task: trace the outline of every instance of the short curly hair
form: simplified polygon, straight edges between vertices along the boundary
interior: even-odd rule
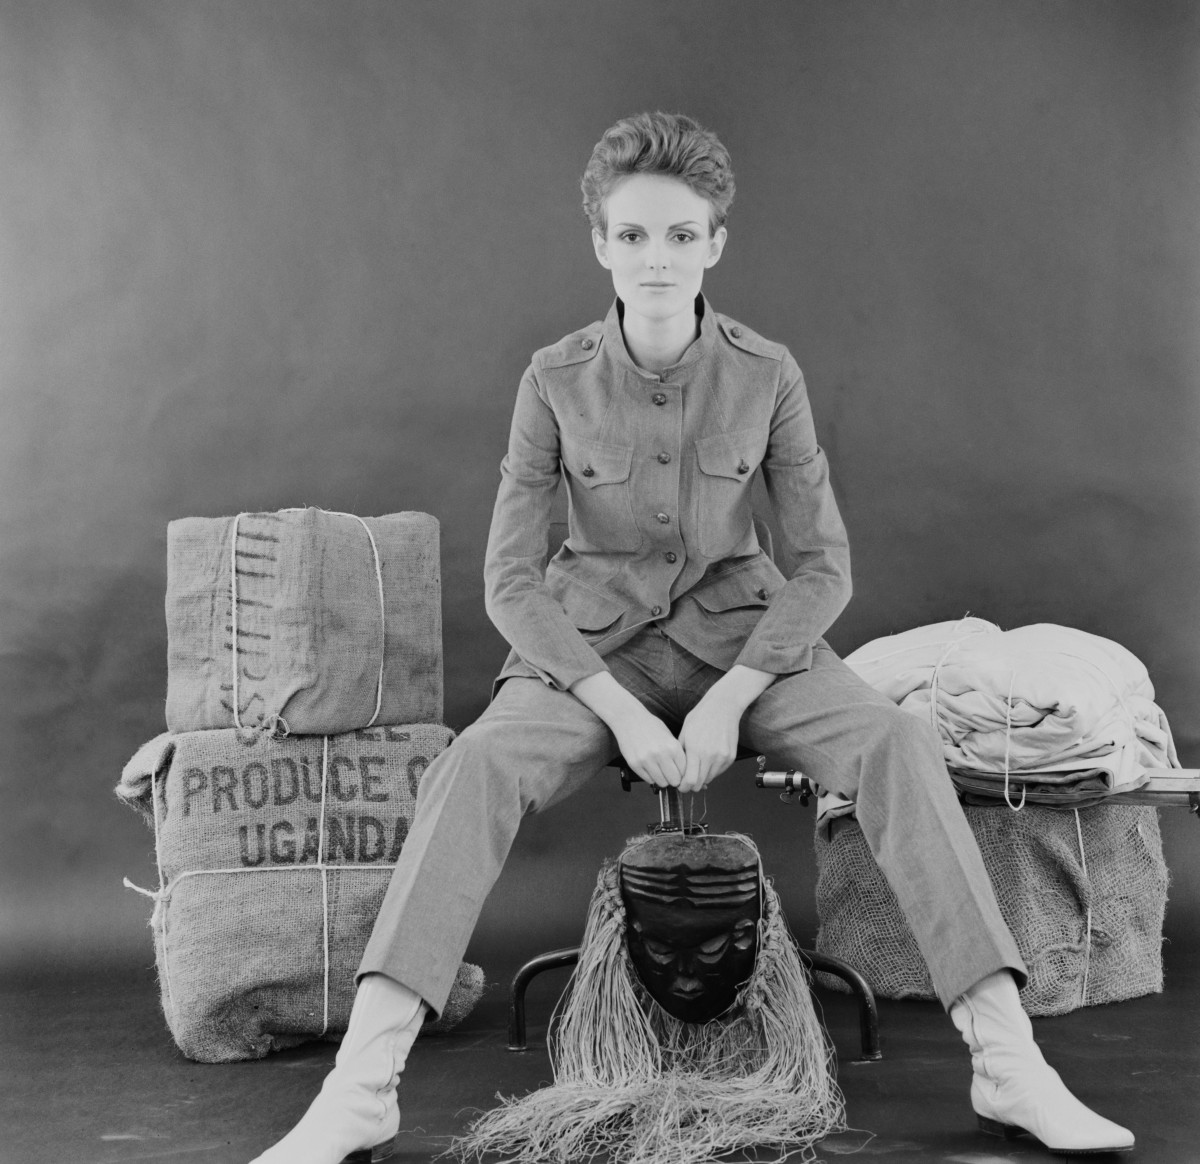
[[[593,228],[603,234],[607,231],[605,204],[608,196],[621,180],[635,174],[655,174],[678,178],[710,203],[710,234],[725,223],[736,190],[729,153],[716,135],[687,116],[660,112],[639,113],[622,119],[609,128],[595,146],[581,181],[584,210]]]

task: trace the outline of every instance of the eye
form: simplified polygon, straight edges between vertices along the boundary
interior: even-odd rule
[[[682,244],[694,241],[696,236],[690,232],[686,231],[678,231],[673,236],[675,241]]]
[[[627,243],[635,243],[641,237],[637,231],[627,230],[622,232],[617,236],[618,240]]]

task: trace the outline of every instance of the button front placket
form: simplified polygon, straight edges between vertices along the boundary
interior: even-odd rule
[[[642,415],[642,428],[638,435],[636,462],[645,487],[638,490],[656,549],[655,598],[649,610],[651,618],[667,617],[670,609],[670,591],[681,570],[684,557],[680,528],[677,519],[680,508],[680,478],[683,399],[681,386],[664,376],[649,392],[650,407]]]

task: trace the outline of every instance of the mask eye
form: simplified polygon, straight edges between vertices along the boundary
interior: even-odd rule
[[[657,942],[646,940],[643,944],[647,956],[653,961],[661,965],[667,965],[674,961],[677,953],[673,948]]]
[[[698,961],[708,965],[716,964],[723,958],[730,942],[731,934],[722,934],[703,943],[696,950],[696,957]]]

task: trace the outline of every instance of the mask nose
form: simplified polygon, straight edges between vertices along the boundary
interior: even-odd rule
[[[704,989],[702,982],[695,976],[688,974],[678,974],[672,984],[672,991],[678,996],[686,998],[694,998],[703,993]]]

